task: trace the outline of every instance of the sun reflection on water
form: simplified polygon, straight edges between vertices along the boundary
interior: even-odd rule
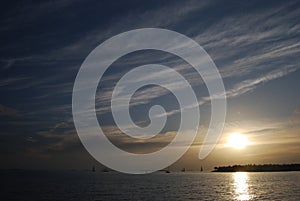
[[[235,195],[235,200],[244,201],[250,200],[251,198],[251,196],[248,191],[248,177],[247,172],[237,172],[233,174],[234,181]]]

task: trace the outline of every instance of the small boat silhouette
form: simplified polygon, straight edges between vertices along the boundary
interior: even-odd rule
[[[170,173],[169,167],[168,167],[165,172],[166,173]]]

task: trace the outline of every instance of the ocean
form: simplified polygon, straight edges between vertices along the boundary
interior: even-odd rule
[[[11,170],[2,170],[0,174],[1,176],[1,201],[16,201],[20,200],[25,201],[48,200],[54,201],[58,200],[87,201],[116,200],[120,201],[124,200],[159,200],[163,201],[168,200],[196,200],[213,201],[218,200],[222,201],[227,200],[257,200],[300,201],[300,172],[270,172],[248,173],[244,172],[228,173],[198,173],[194,172],[174,173],[168,173],[161,172],[144,175],[130,175],[113,172],[67,171],[45,171]]]

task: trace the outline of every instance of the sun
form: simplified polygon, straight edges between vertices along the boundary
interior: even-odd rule
[[[228,135],[227,142],[225,145],[225,146],[237,149],[243,149],[250,144],[250,143],[246,136],[241,134],[242,133],[234,133],[229,136]]]

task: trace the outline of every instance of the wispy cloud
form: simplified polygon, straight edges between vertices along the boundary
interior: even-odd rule
[[[280,16],[275,13],[281,12],[293,5],[293,2],[280,7],[273,8],[263,12],[259,11],[251,12],[244,14],[236,18],[230,17],[226,17],[217,22],[208,29],[193,38],[208,49],[212,57],[216,60],[224,81],[233,77],[240,77],[233,86],[228,87],[226,94],[228,98],[233,98],[250,92],[262,84],[287,75],[298,70],[295,60],[300,50],[300,45],[296,38],[289,36],[297,34],[299,30],[296,25],[291,23],[298,15],[297,8],[284,17]],[[149,88],[139,94],[141,97],[135,100],[138,102],[132,102],[133,105],[144,104],[149,102],[153,99],[170,92],[161,90],[158,88],[155,89],[156,93],[153,93],[153,89]],[[190,74],[190,79],[195,78],[193,84],[198,85],[204,83],[196,76]],[[210,101],[210,97],[205,97],[198,101],[200,106]],[[283,58],[288,58],[293,56],[293,63],[291,64]],[[194,33],[200,32],[194,26],[190,31]],[[109,101],[110,95],[108,92],[105,100]],[[106,107],[102,112],[108,111],[109,107]],[[253,78],[241,79],[246,76]],[[155,77],[164,75],[158,73]],[[173,114],[177,112],[170,111],[169,114]],[[237,57],[237,60],[231,58]],[[278,20],[282,22],[278,24]],[[288,36],[286,30],[289,31]],[[182,69],[181,73],[185,73]]]
[[[245,80],[235,85],[234,86],[234,87],[228,90],[227,91],[227,97],[230,98],[234,97],[239,96],[246,93],[254,90],[259,85],[270,81],[287,75],[290,73],[294,72],[300,68],[299,66],[286,66],[280,69],[274,70],[264,75],[254,79],[251,79]]]
[[[27,76],[24,75],[24,76],[19,75],[21,76],[15,77],[5,78],[1,79],[0,83],[0,87],[11,87],[19,84],[32,78],[33,77]]]
[[[0,116],[11,116],[13,117],[18,116],[20,115],[18,111],[17,110],[10,107],[5,106],[0,104]]]
[[[0,57],[1,67],[1,77],[0,86],[2,91],[8,91],[19,96],[11,96],[19,105],[28,104],[23,112],[9,107],[7,103],[1,102],[0,109],[0,116],[15,116],[21,113],[27,117],[29,122],[14,122],[5,125],[31,125],[31,129],[25,131],[29,133],[34,130],[38,137],[32,136],[29,141],[37,140],[40,136],[50,150],[62,150],[78,141],[71,118],[71,104],[73,84],[77,72],[85,57],[100,43],[112,36],[128,30],[149,27],[158,27],[175,30],[192,38],[205,48],[215,62],[225,83],[227,98],[232,99],[250,93],[267,82],[287,76],[299,70],[300,35],[299,14],[299,6],[295,6],[293,1],[282,4],[267,5],[263,10],[260,6],[242,13],[238,8],[231,12],[223,7],[225,3],[212,1],[191,1],[166,3],[140,11],[131,10],[125,13],[112,13],[113,17],[105,18],[105,24],[101,20],[98,14],[94,19],[97,23],[93,26],[93,21],[81,14],[70,12],[68,6],[72,4],[75,11],[76,9],[72,1],[67,0],[53,3],[24,4],[10,13],[5,13],[5,19],[1,20],[0,34],[15,32],[16,28],[29,29],[28,33],[23,34],[21,40],[10,39],[6,45],[0,48],[4,54]],[[131,58],[123,59],[118,69],[100,80],[105,84],[97,93],[96,100],[97,113],[103,115],[110,112],[110,99],[115,84],[128,68],[152,62],[151,56],[144,58],[142,54]],[[163,56],[159,58],[152,58],[158,63],[162,63],[173,68],[187,79],[194,88],[199,87],[205,88],[203,80],[178,59],[170,56]],[[144,88],[136,93],[131,102],[131,107],[147,104],[156,99],[169,95],[169,91],[156,86]],[[144,140],[135,141],[125,137],[114,126],[104,128],[117,144],[126,148],[135,147],[137,151],[147,146]],[[161,147],[171,139],[174,133],[166,132],[151,141],[148,149]],[[46,23],[40,19],[47,20],[50,15],[54,16],[57,11],[66,14],[66,18],[62,19],[61,24],[65,27],[57,27],[53,30],[54,19]],[[279,132],[278,128],[268,127],[263,127],[247,131],[258,137],[263,133]],[[163,78],[169,71],[165,71],[138,78],[132,81]],[[200,94],[198,98],[198,105],[192,105],[188,107],[197,107],[210,103],[212,97]],[[40,27],[35,22],[48,24],[50,28],[39,32],[30,32],[32,26]],[[175,90],[182,90],[182,84],[169,82],[170,87]],[[168,111],[165,115],[170,116],[181,112],[180,108]],[[34,126],[41,117],[48,123]],[[78,18],[73,18],[76,14],[84,19],[76,24]],[[218,7],[218,12],[210,13]],[[243,9],[248,8],[246,4]],[[79,24],[83,26],[76,27]]]

